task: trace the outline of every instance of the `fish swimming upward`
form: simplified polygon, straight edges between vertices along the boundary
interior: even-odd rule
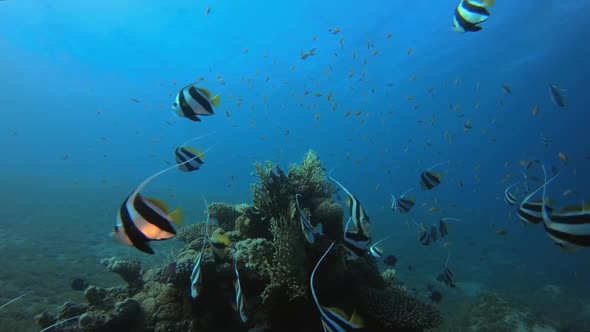
[[[494,0],[461,0],[457,6],[454,13],[452,31],[459,33],[480,31],[483,28],[478,25],[488,19],[490,15],[488,8],[494,4]]]
[[[181,117],[185,117],[193,121],[199,122],[202,120],[197,116],[209,116],[214,114],[213,107],[218,107],[220,102],[219,95],[211,96],[211,94],[206,88],[199,88],[195,86],[195,83],[191,83],[179,91],[172,107],[173,111]]]
[[[368,238],[372,237],[371,236],[371,226],[369,218],[367,214],[363,208],[359,200],[338,181],[331,176],[333,169],[329,172],[329,178],[337,184],[347,195],[345,202],[349,208],[349,214],[351,217],[357,231],[362,235]]]
[[[296,204],[296,208],[300,217],[300,222],[303,233],[308,243],[313,244],[315,241],[315,229],[310,220],[308,215],[301,209],[299,201],[299,197],[303,196],[299,194],[296,194],[295,197]]]

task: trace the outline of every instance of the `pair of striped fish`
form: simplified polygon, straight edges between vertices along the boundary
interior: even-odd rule
[[[393,194],[391,194],[392,198],[392,202],[391,207],[392,211],[396,211],[399,210],[401,214],[402,213],[408,213],[415,205],[415,199],[412,197],[405,197],[410,191],[414,189],[415,188],[410,188],[405,192],[401,195],[400,195],[398,200]]]
[[[451,220],[454,221],[463,221],[460,219],[446,217],[439,220],[438,225],[432,225],[428,230],[423,226],[419,224],[412,219],[414,224],[421,228],[421,231],[419,235],[419,240],[423,246],[427,246],[435,242],[439,239],[448,235],[448,226],[447,221]]]
[[[454,275],[450,268],[449,269],[448,264],[450,256],[450,251],[449,251],[443,272],[441,273],[437,276],[437,280],[444,283],[446,285],[451,288],[455,288],[456,286],[453,279]]]
[[[573,205],[567,206],[558,211],[554,210],[549,204],[546,192],[547,186],[559,175],[555,175],[547,181],[547,173],[543,164],[541,165],[544,175],[544,184],[528,195],[519,206],[518,214],[520,219],[527,223],[537,224],[543,222],[544,229],[546,233],[553,242],[561,248],[567,250],[575,250],[584,247],[590,247],[590,204],[586,202],[579,205]],[[540,191],[542,189],[542,197],[540,200],[530,201],[534,194]]]
[[[371,226],[369,218],[366,212],[357,198],[345,187],[338,181],[331,176],[333,169],[329,172],[329,178],[337,184],[347,195],[344,202],[347,204],[350,217],[345,227],[344,234],[344,246],[349,254],[348,259],[357,259],[366,254],[369,250],[369,245],[372,241],[371,236]],[[353,226],[348,230],[348,223],[352,222]]]
[[[152,175],[146,179],[124,200],[119,209],[117,216],[117,221],[111,236],[120,243],[127,245],[131,245],[143,252],[150,254],[155,254],[154,250],[149,246],[149,241],[157,241],[170,239],[176,236],[176,230],[173,224],[181,225],[182,221],[182,216],[181,212],[178,208],[170,212],[166,203],[160,199],[154,198],[144,197],[141,192],[147,184],[157,177],[177,167],[181,172],[185,169],[197,170],[203,163],[201,159],[204,154],[200,153],[189,155],[183,155],[180,159],[178,153],[184,151],[189,152],[191,151],[186,149],[185,144],[191,141],[205,137],[201,136],[188,141],[177,149],[177,165],[171,166]],[[194,165],[199,165],[196,169]]]
[[[433,172],[432,169],[445,164],[449,163],[451,161],[446,161],[437,164],[429,168],[421,173],[420,178],[420,185],[423,190],[430,190],[440,185],[442,178],[442,174],[437,172]]]
[[[334,242],[332,242],[328,249],[324,253],[318,261],[315,266],[310,277],[310,286],[313,299],[320,313],[321,322],[325,332],[344,332],[364,328],[364,323],[363,318],[354,310],[350,317],[341,309],[337,307],[325,307],[320,304],[315,291],[314,282],[316,271],[326,256],[334,246]]]

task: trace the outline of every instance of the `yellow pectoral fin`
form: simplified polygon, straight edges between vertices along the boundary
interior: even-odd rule
[[[215,97],[210,98],[211,103],[214,107],[218,107],[220,104],[220,97],[218,94],[214,96]]]
[[[174,209],[169,215],[169,216],[175,224],[179,226],[182,225],[183,221],[182,211],[178,208]]]
[[[362,316],[360,316],[356,310],[357,309],[355,309],[352,314],[350,321],[351,324],[357,328],[363,328],[364,326],[364,320]]]
[[[145,197],[145,200],[151,203],[159,208],[165,213],[167,214],[169,210],[169,209],[166,203],[160,199],[148,197]]]
[[[339,316],[344,320],[348,321],[349,320],[348,316],[342,309],[335,307],[323,307],[326,309]]]

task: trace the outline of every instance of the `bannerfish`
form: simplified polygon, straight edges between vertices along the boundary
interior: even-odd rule
[[[453,21],[453,26],[452,31],[459,33],[480,31],[483,28],[478,25],[487,20],[491,14],[487,9],[494,4],[494,0],[461,0],[455,9]]]
[[[318,268],[327,254],[328,254],[334,245],[334,241],[332,243],[316,264],[315,268],[314,268],[310,277],[310,286],[313,299],[319,311],[322,324],[325,332],[333,332],[348,331],[356,329],[360,329],[364,327],[364,319],[354,310],[350,318],[342,309],[335,307],[327,307],[320,305],[319,301],[316,294],[314,284],[314,278]]]
[[[410,191],[414,189],[415,188],[410,188],[405,192],[396,200],[395,196],[392,193],[392,210],[394,211],[399,210],[401,214],[402,213],[406,213],[408,212],[414,207],[415,203],[415,199],[412,197],[405,197]]]
[[[204,253],[205,247],[208,242],[209,237],[208,233],[210,216],[208,208],[208,204],[205,198],[203,197],[204,202],[206,207],[207,216],[205,224],[205,236],[202,240],[202,246],[200,251],[196,258],[191,274],[191,298],[196,299],[200,293],[202,288],[202,280],[201,267],[202,257]]]
[[[364,256],[369,250],[369,246],[371,239],[357,230],[355,226],[349,231],[345,231],[343,242],[343,246],[347,252],[347,259],[354,260]]]
[[[520,181],[519,181],[507,187],[504,191],[504,200],[507,204],[511,206],[516,204],[517,200],[516,196],[511,192],[510,191],[511,189],[520,183]]]
[[[191,83],[180,90],[177,95],[174,103],[172,109],[175,113],[182,117],[185,117],[193,121],[199,122],[202,120],[197,116],[209,116],[214,114],[213,107],[218,107],[220,102],[220,96],[216,95],[212,97],[210,91],[204,88],[199,88],[194,85],[197,83]]]
[[[429,168],[421,173],[420,178],[420,184],[422,189],[425,190],[430,190],[439,185],[440,185],[442,177],[442,174],[436,172],[432,172],[431,170],[436,167],[445,164],[449,163],[451,161],[446,161],[437,164]]]
[[[572,251],[584,247],[590,247],[590,204],[586,202],[580,205],[567,206],[557,212],[553,212],[548,206],[546,196],[546,187],[549,182],[547,180],[543,186],[542,215],[544,227],[547,234],[553,241],[557,245],[563,249]],[[547,179],[545,168],[543,168],[545,179]]]
[[[204,153],[200,149],[196,151],[193,147],[187,146],[180,146],[175,149],[175,157],[177,164],[182,165],[177,167],[180,171],[185,172],[190,172],[195,171],[201,168],[204,163]],[[183,163],[187,161],[187,163]]]
[[[339,182],[331,176],[333,169],[329,173],[329,178],[337,184],[347,195],[345,202],[349,208],[349,214],[352,218],[352,220],[357,230],[360,234],[370,238],[371,234],[370,222],[369,217],[358,199]]]
[[[558,175],[554,175],[551,179],[545,182],[544,185],[538,188],[525,197],[519,206],[517,213],[518,217],[526,224],[539,224],[543,219],[543,210],[545,207],[550,213],[553,209],[549,206],[549,202],[544,203],[542,199],[531,201],[531,199],[539,190],[543,189],[545,185],[553,181]],[[545,166],[541,165],[543,169],[543,171]]]
[[[378,258],[382,258],[383,256],[383,249],[379,247],[378,246],[379,243],[383,242],[391,237],[392,236],[389,236],[385,238],[376,242],[369,248],[369,252],[373,257]]]
[[[296,193],[295,198],[296,204],[296,208],[299,214],[300,218],[300,222],[303,233],[307,241],[312,245],[315,241],[315,229],[310,220],[308,215],[301,208],[299,202],[299,197],[302,197],[302,195]]]
[[[228,251],[229,251],[230,241],[229,237],[225,234],[218,228],[213,233],[210,238],[210,241],[215,259],[220,261],[224,259]]]
[[[443,272],[441,273],[437,276],[437,280],[444,283],[446,285],[451,288],[455,288],[456,286],[453,281],[454,275],[453,273],[448,266],[448,264],[450,256],[450,251],[449,251]]]
[[[177,167],[180,171],[185,172],[191,172],[200,169],[204,162],[205,153],[209,152],[215,145],[212,146],[203,152],[200,149],[196,150],[192,147],[186,145],[191,142],[213,134],[214,133],[210,133],[197,137],[191,139],[185,142],[181,145],[175,149],[175,159],[177,163]]]
[[[180,225],[182,222],[181,210],[177,209],[170,212],[165,202],[155,198],[150,198],[142,196],[140,192],[150,181],[162,174],[176,167],[176,165],[160,171],[152,175],[143,181],[123,202],[117,215],[117,222],[111,235],[114,239],[123,244],[132,245],[141,251],[150,254],[154,254],[153,249],[149,246],[148,242],[156,240],[166,240],[176,236],[176,231],[172,224]]]
[[[241,288],[240,279],[239,273],[237,265],[237,261],[235,262],[234,263],[234,270],[236,277],[236,279],[234,283],[235,291],[235,298],[237,310],[240,316],[241,321],[244,323],[248,322],[248,317],[246,311],[245,299],[244,299]]]
[[[562,93],[563,92],[568,91],[558,87],[557,85],[553,84],[549,84],[550,91],[550,95],[553,102],[559,107],[564,107],[566,106],[566,102],[564,97]]]

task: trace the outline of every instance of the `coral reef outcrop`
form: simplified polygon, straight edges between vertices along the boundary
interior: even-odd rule
[[[327,181],[320,160],[311,150],[300,164],[290,166],[287,173],[271,162],[254,164],[258,181],[252,185],[252,204],[232,205],[218,201],[209,205],[211,221],[208,233],[203,221],[179,229],[177,238],[185,244],[182,248],[173,252],[166,264],[143,268],[138,261],[110,258],[102,261],[109,271],[119,274],[125,282],[125,286],[106,288],[90,285],[84,289],[87,304],[66,303],[55,313],[44,313],[38,317],[39,326],[46,327],[58,323],[60,331],[106,332],[131,331],[145,332],[274,331],[322,331],[319,312],[310,291],[310,276],[319,259],[334,241],[333,248],[315,277],[314,288],[322,305],[338,307],[350,314],[354,309],[363,317],[367,331],[418,331],[438,326],[443,318],[434,306],[420,302],[398,286],[393,269],[380,274],[376,259],[367,254],[355,260],[347,260],[343,243],[344,209],[331,198],[335,188]],[[304,237],[295,198],[298,193],[300,207],[317,231],[313,241],[308,242]],[[199,292],[195,299],[191,295],[191,278],[197,257],[200,257]],[[229,250],[221,250],[208,236],[217,230],[230,239]],[[240,273],[239,285],[242,302],[238,304],[236,270]]]

